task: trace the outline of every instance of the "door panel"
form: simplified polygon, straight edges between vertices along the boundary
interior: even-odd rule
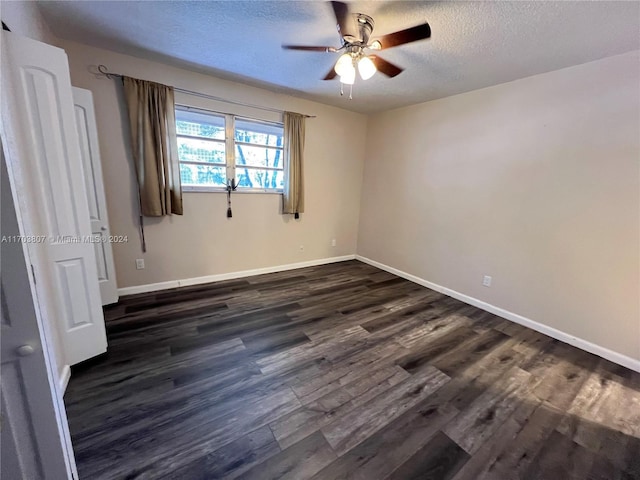
[[[76,328],[84,326],[90,318],[91,306],[86,300],[90,296],[83,287],[80,291],[74,289],[86,282],[86,269],[81,258],[75,258],[56,262],[58,278],[58,283],[65,294],[63,303],[64,307],[64,316],[69,323],[66,325],[66,329],[70,331]]]
[[[104,242],[96,243],[95,242],[94,246],[96,258],[98,278],[99,282],[101,282],[101,288],[102,286],[102,282],[108,282],[110,278],[107,269]],[[102,295],[103,305],[111,303],[116,303],[105,299],[105,295]],[[96,231],[92,233],[96,236]],[[101,289],[101,295],[102,293],[102,287]]]
[[[72,365],[106,351],[106,336],[99,288],[94,245],[92,241],[88,205],[73,104],[67,57],[63,50],[30,39],[2,31],[3,82],[8,79],[11,91],[3,90],[3,118],[10,118],[18,133],[9,146],[20,162],[11,162],[10,171],[19,187],[17,191],[18,208],[29,219],[25,223],[26,235],[39,240],[27,244],[33,264],[39,301],[48,318],[54,321],[62,341],[67,362]]]
[[[79,234],[75,215],[67,214],[74,211],[65,162],[58,160],[66,157],[65,136],[62,123],[58,121],[57,114],[62,108],[59,93],[56,89],[56,82],[53,73],[25,66],[20,77],[24,102],[24,115],[32,136],[31,140],[34,144],[33,169],[39,178],[41,183],[39,190],[43,212],[44,226],[53,237],[68,235],[73,236]]]
[[[82,161],[85,175],[84,176],[90,219],[92,222],[99,219],[101,215],[99,203],[96,191],[96,173],[93,165],[91,161],[92,155],[89,137],[89,121],[86,107],[78,103],[83,101],[84,97],[83,93],[85,91],[76,87],[72,87],[74,100],[74,108]]]
[[[118,298],[112,247],[109,241],[110,233],[102,173],[101,162],[92,93],[88,90],[73,87],[73,92],[76,122],[84,171],[84,176],[87,200],[90,216],[92,234],[101,240],[93,244],[96,258],[96,264],[101,296],[103,305],[117,302]]]

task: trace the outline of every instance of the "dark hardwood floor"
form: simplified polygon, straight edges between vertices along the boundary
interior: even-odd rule
[[[462,479],[627,480],[640,478],[640,375],[531,330],[359,262],[348,262],[128,297],[106,311],[109,348],[107,355],[74,368],[65,398],[80,479],[333,479]]]

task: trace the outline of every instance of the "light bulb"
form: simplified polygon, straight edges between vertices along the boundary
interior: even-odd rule
[[[381,50],[382,46],[381,42],[378,40],[376,40],[370,44],[368,48],[375,50]]]
[[[355,68],[351,67],[352,68],[348,70],[343,73],[340,77],[340,79],[341,83],[349,85],[353,85],[355,81],[356,71],[355,73]]]
[[[366,80],[370,78],[375,74],[377,70],[375,65],[371,58],[364,56],[359,60],[358,65],[358,70],[362,79]]]
[[[350,53],[346,53],[341,55],[337,61],[334,68],[335,72],[340,76],[344,74],[348,69],[353,69],[353,59]]]

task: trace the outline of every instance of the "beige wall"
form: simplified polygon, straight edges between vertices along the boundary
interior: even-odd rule
[[[460,95],[375,115],[369,121],[358,247],[358,254],[552,327],[627,356],[640,360],[640,156],[640,60],[638,52],[633,52]],[[484,274],[494,277],[490,289],[480,283]]]
[[[94,92],[112,234],[129,235],[130,243],[114,245],[119,288],[305,261],[355,253],[359,254],[636,359],[640,359],[640,177],[639,173],[640,129],[639,56],[635,52],[370,117],[140,59],[54,39],[32,3],[2,2],[2,17],[15,32],[62,46],[68,52],[73,83]],[[308,121],[306,154],[307,212],[299,223],[279,214],[279,195],[237,194],[233,198],[234,218],[227,221],[224,194],[185,193],[185,216],[147,221],[148,252],[143,255],[138,242],[135,192],[127,149],[128,137],[116,82],[94,76],[88,68],[104,62],[111,70],[245,102],[319,115]],[[233,107],[182,96],[177,101],[235,113]],[[245,110],[237,112],[273,120],[267,112]],[[484,274],[494,277],[491,289],[480,285]],[[135,258],[145,258],[146,270],[135,270]],[[366,157],[366,172],[361,196],[362,169]],[[337,238],[337,248],[330,247],[331,238]]]
[[[94,96],[111,230],[112,235],[128,235],[129,243],[113,245],[119,287],[124,287],[282,265],[355,253],[367,122],[365,116],[336,108],[235,83],[154,62],[63,41],[62,45],[69,57],[73,85],[91,90]],[[305,157],[305,212],[299,221],[280,214],[281,196],[273,194],[233,194],[233,219],[226,219],[226,195],[222,193],[183,193],[185,215],[146,220],[147,254],[142,253],[137,232],[137,202],[128,150],[129,134],[122,121],[123,108],[117,81],[96,77],[88,69],[102,63],[112,71],[247,103],[316,115],[307,121]],[[178,95],[175,102],[274,120],[282,116],[259,110],[239,109],[228,104],[218,104],[195,97]],[[145,270],[135,270],[135,258],[145,258]],[[337,247],[330,246],[334,237]]]

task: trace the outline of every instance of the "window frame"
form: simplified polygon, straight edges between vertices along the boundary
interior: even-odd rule
[[[237,178],[236,172],[238,168],[243,168],[257,170],[282,171],[284,177],[286,170],[286,157],[284,147],[284,122],[269,121],[250,117],[243,115],[238,115],[185,105],[175,104],[176,121],[178,121],[178,111],[183,111],[223,117],[225,122],[225,140],[208,138],[176,133],[177,137],[197,139],[225,144],[225,164],[208,162],[181,161],[178,157],[179,164],[220,166],[225,167],[226,179]],[[249,122],[282,127],[283,146],[274,146],[236,141],[235,136],[235,125],[236,119]],[[236,162],[236,145],[281,150],[282,168],[266,167],[243,165],[238,166]],[[226,193],[227,189],[223,186],[189,185],[181,184],[182,192],[199,192]],[[238,186],[234,193],[282,194],[285,188],[268,188],[242,187]]]

